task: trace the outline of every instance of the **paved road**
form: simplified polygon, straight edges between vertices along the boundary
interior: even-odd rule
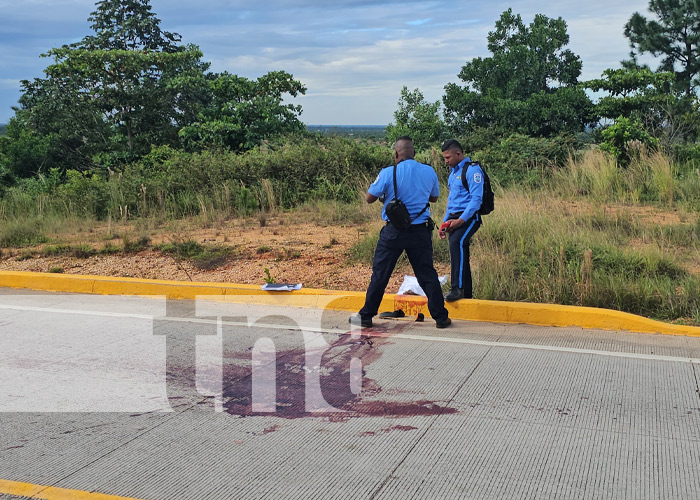
[[[144,499],[374,498],[565,499],[700,499],[700,338],[456,321],[450,329],[436,330],[433,321],[379,320],[370,331],[349,331],[346,313],[305,309],[265,307],[222,302],[36,293],[0,289],[0,480]],[[0,499],[20,499],[1,487]]]

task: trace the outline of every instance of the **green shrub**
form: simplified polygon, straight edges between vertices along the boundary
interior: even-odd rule
[[[620,165],[624,167],[628,165],[641,148],[654,149],[658,148],[658,140],[650,135],[639,120],[619,116],[613,124],[601,130],[600,134],[602,139],[601,148],[610,153],[615,157]]]
[[[31,259],[35,257],[36,253],[37,252],[31,251],[26,251],[28,252],[24,252],[16,257],[15,260],[19,262]]]
[[[143,236],[139,237],[133,242],[129,237],[125,236],[122,238],[123,242],[123,248],[124,252],[129,253],[137,253],[147,249],[150,244],[150,238]]]
[[[236,249],[231,247],[222,245],[205,246],[191,239],[186,241],[163,244],[158,247],[162,252],[173,256],[179,259],[190,260],[198,268],[204,270],[210,270],[215,269],[225,264],[232,257],[237,253]]]
[[[193,264],[198,268],[204,270],[210,270],[218,268],[224,265],[233,257],[238,253],[236,249],[231,247],[219,245],[205,247],[203,252],[193,258]]]
[[[530,137],[518,134],[513,134],[507,137],[503,137],[479,150],[473,150],[465,149],[465,154],[475,160],[481,161],[489,170],[489,176],[503,187],[515,184],[537,187],[543,185],[555,168],[564,165],[569,158],[573,155],[579,145],[575,135],[564,134],[550,138],[544,138]]]
[[[379,238],[379,231],[371,231],[363,237],[359,238],[357,242],[350,247],[349,252],[349,258],[351,262],[361,263],[366,265],[370,265],[372,264],[374,252]]]
[[[47,238],[44,233],[43,223],[38,219],[16,220],[16,219],[4,222],[0,227],[0,248],[13,247],[20,247],[40,244],[46,242]]]
[[[65,175],[66,179],[56,190],[57,197],[67,205],[69,214],[91,217],[103,218],[107,212],[107,201],[109,198],[109,193],[107,182],[98,175],[92,174],[83,174],[74,170],[68,170]]]
[[[121,252],[122,248],[115,246],[108,242],[107,242],[102,249],[97,252],[101,255],[110,255]]]
[[[190,259],[198,256],[204,252],[204,246],[193,240],[188,240],[181,242],[176,242],[159,245],[158,249],[165,253],[184,259]]]
[[[119,192],[132,213],[143,213],[145,208],[159,207],[170,217],[198,215],[204,205],[227,213],[245,214],[269,205],[269,193],[274,192],[274,202],[285,208],[292,207],[311,199],[337,199],[350,202],[355,196],[355,188],[358,177],[374,177],[379,168],[391,163],[389,148],[339,137],[318,137],[290,138],[289,142],[278,145],[259,147],[241,154],[220,150],[189,153],[166,147],[156,148],[138,162],[126,166],[122,177],[113,181],[119,183]]]
[[[69,245],[48,245],[43,249],[42,254],[45,256],[56,256],[67,255],[72,252],[72,247]]]

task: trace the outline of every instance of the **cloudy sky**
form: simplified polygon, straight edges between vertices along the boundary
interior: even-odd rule
[[[293,101],[303,107],[302,119],[306,124],[383,125],[392,122],[402,87],[419,88],[429,102],[439,100],[447,83],[460,83],[457,76],[463,64],[472,58],[488,56],[486,37],[503,11],[511,7],[528,25],[538,13],[551,18],[562,17],[567,23],[571,50],[582,58],[583,66],[582,79],[598,78],[605,68],[616,68],[629,54],[628,40],[623,36],[624,25],[635,11],[648,16],[648,0],[515,0],[511,1],[441,0],[398,1],[390,0],[264,0],[254,1],[227,0],[151,0],[152,10],[161,21],[161,29],[182,34],[182,42],[199,45],[214,72],[225,71],[254,79],[269,71],[286,70],[307,86],[307,93]],[[6,123],[14,113],[11,108],[19,97],[19,80],[42,76],[49,59],[38,56],[51,48],[78,41],[90,33],[88,17],[95,7],[96,0],[0,0],[0,123]]]

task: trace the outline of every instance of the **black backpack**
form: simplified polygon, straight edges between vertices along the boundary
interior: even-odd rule
[[[482,215],[486,215],[490,213],[494,210],[494,195],[489,178],[483,166],[479,162],[475,161],[476,162],[465,162],[462,171],[461,177],[463,186],[469,191],[468,181],[467,183],[466,173],[469,166],[474,165],[479,165],[483,173],[484,181],[482,203],[480,209],[476,212]]]

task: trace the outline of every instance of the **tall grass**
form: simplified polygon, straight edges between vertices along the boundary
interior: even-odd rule
[[[476,297],[483,299],[576,305],[609,308],[666,320],[682,318],[700,318],[700,277],[689,272],[682,263],[689,260],[700,251],[699,222],[660,227],[653,221],[645,221],[635,216],[630,208],[619,206],[605,208],[596,203],[556,199],[544,191],[532,192],[513,188],[497,193],[497,210],[484,218],[484,223],[472,240],[471,253]],[[372,231],[358,240],[351,253],[353,258],[367,264],[371,262],[378,231]],[[434,240],[435,262],[449,263],[449,252],[446,242]]]
[[[611,156],[594,147],[565,161],[561,167],[551,165],[535,168],[538,188],[497,186],[499,178],[515,180],[514,174],[489,168],[496,192],[496,207],[471,242],[476,298],[555,303],[606,307],[663,319],[700,318],[700,279],[697,274],[700,227],[700,171],[692,161],[677,163],[663,153],[640,151],[626,168],[619,167]],[[307,220],[322,226],[341,226],[358,233],[357,243],[351,250],[351,260],[370,263],[380,226],[381,203],[366,204],[365,192],[381,167],[391,163],[385,148],[364,146],[355,148],[348,143],[318,144],[306,142],[268,150],[258,149],[240,156],[218,151],[190,154],[161,148],[123,172],[104,178],[69,172],[64,180],[55,172],[6,190],[0,202],[0,247],[20,247],[46,242],[53,233],[102,220],[135,225],[138,234],[146,236],[156,226],[188,217],[202,227],[222,224],[229,217],[251,215],[263,222],[266,212],[273,211],[287,218]],[[672,224],[641,218],[642,209],[663,209],[675,215]],[[418,159],[433,164],[444,182],[445,170],[439,150],[423,151]],[[435,237],[434,258],[438,263],[449,263],[448,245]],[[431,206],[432,217],[439,222],[445,212],[446,189],[443,183],[441,200]],[[212,263],[228,257],[214,252]]]
[[[700,296],[693,294],[700,281],[677,262],[676,253],[668,252],[669,248],[696,253],[700,243],[685,230],[668,232],[668,238],[650,238],[641,244],[632,244],[641,237],[659,230],[654,224],[636,221],[630,216],[601,212],[591,208],[575,217],[562,216],[565,211],[560,202],[549,200],[544,196],[527,196],[510,190],[498,201],[503,208],[488,216],[473,241],[475,276],[475,296],[487,299],[555,303],[610,308],[665,319],[684,317],[697,317],[700,310]]]
[[[598,203],[607,202],[635,203],[651,202],[671,209],[679,198],[693,206],[700,207],[697,204],[700,199],[700,171],[693,168],[692,164],[679,165],[667,155],[658,151],[649,152],[643,149],[632,159],[629,166],[623,168],[618,165],[613,157],[597,148],[591,148],[578,158],[570,157],[565,166],[554,172],[548,184],[549,189],[556,194],[572,198],[581,196]],[[680,182],[680,178],[685,178],[688,182]]]
[[[650,184],[656,195],[661,203],[666,206],[673,206],[675,196],[676,184],[676,166],[672,163],[668,157],[658,152],[648,156],[647,162],[649,166],[651,180]]]

